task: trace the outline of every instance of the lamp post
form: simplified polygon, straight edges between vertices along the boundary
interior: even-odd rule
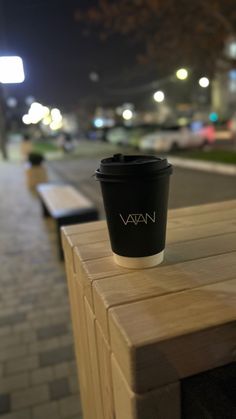
[[[23,63],[22,59],[18,56],[1,56],[0,59],[0,143],[2,154],[4,159],[7,159],[6,140],[6,131],[5,108],[5,98],[3,85],[8,84],[16,84],[24,82],[25,77]]]

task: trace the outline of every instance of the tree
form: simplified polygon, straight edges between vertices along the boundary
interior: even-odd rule
[[[217,64],[224,55],[225,41],[236,34],[236,15],[235,0],[136,0],[98,0],[98,4],[85,11],[78,10],[75,17],[89,28],[99,32],[101,39],[105,40],[110,36],[117,33],[132,40],[140,46],[140,52],[137,57],[139,63],[156,66],[160,75],[170,73],[180,66],[187,66],[192,68],[197,75],[206,74],[211,77],[217,71]]]

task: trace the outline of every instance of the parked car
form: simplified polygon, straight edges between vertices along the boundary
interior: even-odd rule
[[[106,135],[106,137],[107,141],[115,145],[128,145],[129,143],[129,130],[124,127],[116,127],[109,129],[109,130]]]
[[[150,126],[152,125],[139,124],[141,125],[129,126],[118,126],[111,128],[108,129],[106,133],[106,140],[111,143],[113,144],[126,146],[130,146],[135,148],[139,148],[139,143],[141,138],[145,135],[149,133],[158,128],[158,125],[156,125]]]
[[[203,147],[210,144],[214,141],[214,127],[210,125],[202,127],[197,130],[193,131],[190,127],[186,127],[174,126],[160,129],[160,130],[144,136],[141,140],[139,146],[140,150],[145,151],[153,151],[157,152],[161,151],[166,152],[172,151],[180,149],[185,149],[192,148]]]

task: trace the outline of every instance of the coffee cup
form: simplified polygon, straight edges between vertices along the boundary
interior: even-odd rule
[[[140,155],[124,155],[118,154],[100,161],[100,166],[95,173],[96,179],[100,181],[109,234],[110,240],[115,262],[123,267],[140,269],[154,266],[159,264],[163,261],[165,244],[169,187],[169,179],[172,172],[172,167],[168,162],[166,158],[159,158],[154,156]]]

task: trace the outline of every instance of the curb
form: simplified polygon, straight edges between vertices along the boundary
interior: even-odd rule
[[[187,168],[191,169],[204,171],[208,172],[234,176],[236,175],[236,165],[226,164],[221,163],[207,162],[198,160],[175,157],[168,155],[168,160],[174,165],[178,167]]]

